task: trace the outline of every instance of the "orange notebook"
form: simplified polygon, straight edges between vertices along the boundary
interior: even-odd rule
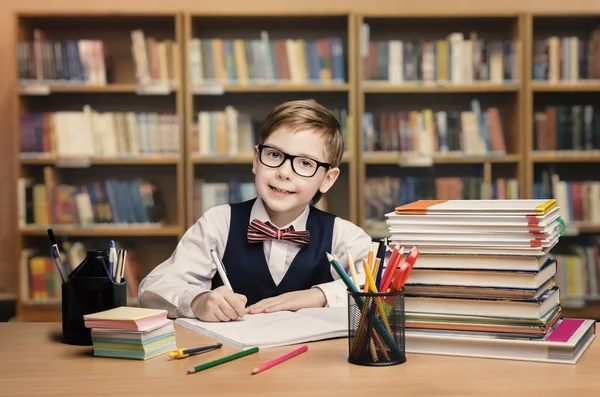
[[[436,214],[480,214],[485,213],[489,214],[524,215],[543,215],[556,206],[556,200],[543,200],[530,199],[514,200],[420,200],[404,205],[395,208],[395,214],[419,215]]]
[[[93,328],[116,329],[144,331],[166,323],[173,320],[168,319],[166,310],[122,306],[117,308],[112,309],[83,316],[86,328]]]

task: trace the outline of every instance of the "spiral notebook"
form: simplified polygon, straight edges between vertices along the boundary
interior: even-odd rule
[[[310,308],[291,312],[287,311],[281,312],[244,315],[244,321],[218,322],[204,322],[197,319],[181,318],[175,319],[175,324],[202,334],[231,346],[242,350],[253,347],[265,348],[290,345],[333,338],[347,337],[348,330],[347,307],[340,310],[332,308]]]

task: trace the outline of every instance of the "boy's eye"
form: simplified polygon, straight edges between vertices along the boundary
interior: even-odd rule
[[[306,169],[314,168],[316,165],[313,161],[306,159],[298,159],[298,162],[300,166]]]
[[[274,158],[272,159],[277,159],[281,157],[281,153],[280,153],[277,151],[269,151],[268,153],[269,157]]]

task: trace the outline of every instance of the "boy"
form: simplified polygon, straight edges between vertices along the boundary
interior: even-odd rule
[[[170,317],[197,317],[204,321],[229,321],[250,314],[312,307],[339,306],[347,302],[345,286],[327,261],[326,251],[337,255],[342,264],[347,264],[347,250],[358,265],[367,256],[372,240],[362,229],[345,220],[312,207],[332,187],[340,173],[339,166],[343,152],[343,139],[338,122],[331,111],[311,100],[290,101],[274,108],[264,119],[259,136],[259,144],[255,147],[252,171],[255,175],[257,198],[241,203],[216,206],[207,211],[184,235],[170,258],[155,268],[139,285],[140,306],[167,309]],[[210,249],[215,251],[225,266],[233,291],[224,285],[211,258]],[[290,225],[297,234],[290,240],[284,238]],[[264,232],[272,230],[268,238]]]

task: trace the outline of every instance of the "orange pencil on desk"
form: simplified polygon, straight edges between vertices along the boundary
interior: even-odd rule
[[[279,357],[265,363],[253,369],[251,373],[256,374],[261,372],[283,362],[300,354],[308,350],[308,346],[305,345],[292,351]]]

